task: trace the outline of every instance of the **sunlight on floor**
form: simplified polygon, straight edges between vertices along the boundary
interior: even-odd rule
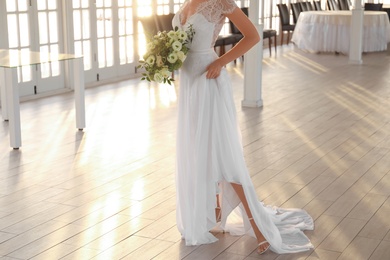
[[[318,71],[324,73],[328,72],[329,68],[326,67],[317,62],[314,61],[302,55],[295,52],[291,52],[286,55],[286,56],[290,56],[294,58],[298,61],[298,60],[312,67]]]
[[[313,67],[313,64],[309,64],[304,60],[296,59],[298,58],[290,55],[285,55],[286,59],[288,59],[292,62],[301,67],[314,73],[319,74],[323,73],[322,68],[320,71],[317,67]]]

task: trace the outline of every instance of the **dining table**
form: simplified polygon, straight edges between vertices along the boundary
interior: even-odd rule
[[[346,11],[311,11],[301,12],[296,24],[291,41],[300,49],[307,51],[316,53],[323,52],[332,52],[348,54],[350,47],[350,36],[352,15],[352,11]],[[364,11],[363,22],[363,37],[362,42],[363,52],[375,52],[387,50],[387,45],[390,41],[390,26],[388,14],[382,11]]]
[[[72,73],[68,73],[68,79],[74,91],[76,128],[80,130],[85,128],[85,93],[84,73],[83,56],[79,55],[59,53],[49,53],[30,51],[22,51],[15,49],[0,49],[0,88],[1,112],[3,119],[9,123],[9,130],[10,146],[14,149],[18,149],[22,146],[21,128],[19,88],[18,85],[18,68],[25,66],[28,66],[58,61],[70,61],[72,64],[71,68],[73,68]],[[49,126],[49,122],[44,124]]]

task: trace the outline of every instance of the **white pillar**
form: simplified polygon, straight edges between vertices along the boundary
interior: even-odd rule
[[[6,86],[6,68],[0,67],[0,92],[1,108],[2,116],[3,120],[8,121],[9,117],[8,116],[8,107],[7,103]],[[7,68],[8,70],[10,69],[8,68]]]
[[[84,129],[86,125],[85,114],[85,90],[84,75],[84,71],[83,58],[75,58],[77,59],[73,59],[73,79],[74,93],[75,101],[76,123],[76,127],[80,130]]]
[[[13,68],[7,68],[5,71],[5,78],[6,90],[5,92],[7,101],[6,103],[8,115],[9,127],[10,142],[10,146],[15,149],[19,149],[21,146],[21,126],[20,113],[19,94],[19,90],[17,74],[17,68],[15,67]]]
[[[247,107],[261,107],[263,103],[261,91],[262,87],[262,65],[263,43],[263,25],[259,23],[259,0],[251,0],[249,8],[249,18],[255,26],[258,32],[261,37],[261,41],[249,51],[245,54],[244,63],[244,98],[242,101],[242,106]]]
[[[363,40],[363,26],[364,10],[362,9],[362,5],[360,0],[355,0],[352,10],[351,26],[350,35],[350,44],[349,59],[349,63],[354,64],[362,64]]]

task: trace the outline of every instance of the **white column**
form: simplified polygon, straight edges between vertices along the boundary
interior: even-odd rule
[[[363,26],[364,10],[362,9],[362,5],[360,0],[355,0],[352,10],[351,26],[350,35],[350,44],[349,59],[349,63],[354,64],[362,64],[363,40]]]
[[[1,106],[2,116],[5,121],[9,121],[7,120],[9,119],[8,114],[7,98],[6,91],[6,76],[5,71],[6,69],[2,67],[0,67],[0,88]]]
[[[260,107],[263,105],[261,89],[262,89],[262,67],[263,41],[262,37],[263,33],[263,25],[259,23],[259,0],[251,0],[249,8],[249,17],[252,22],[255,26],[258,32],[261,37],[261,41],[249,51],[245,54],[244,63],[244,98],[242,101],[242,106],[247,107]]]
[[[1,33],[0,42],[0,49],[7,49],[8,47],[8,33],[6,33],[8,30],[7,25],[8,27],[7,18],[6,5],[6,1],[0,1],[0,32],[3,32]]]
[[[7,49],[8,47],[8,33],[4,33],[8,31],[7,26],[6,0],[5,2],[0,0],[0,32],[2,32],[0,38],[0,49]],[[5,82],[5,73],[4,68],[0,68],[0,90],[1,104],[0,104],[2,112],[2,116],[4,120],[8,120],[8,114],[6,101]]]
[[[84,77],[84,73],[83,58],[78,58],[73,60],[73,84],[75,100],[76,123],[76,127],[80,130],[84,129],[86,125],[85,120],[85,92]]]
[[[5,75],[6,93],[7,103],[6,105],[8,109],[9,127],[10,142],[10,146],[15,149],[19,149],[21,146],[21,123],[20,116],[19,93],[19,89],[17,75],[17,68],[7,68],[5,71]]]

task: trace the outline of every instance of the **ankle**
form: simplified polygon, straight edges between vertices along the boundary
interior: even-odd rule
[[[258,243],[264,242],[266,240],[265,238],[257,226],[253,218],[252,217],[248,217],[249,220],[254,232]]]

